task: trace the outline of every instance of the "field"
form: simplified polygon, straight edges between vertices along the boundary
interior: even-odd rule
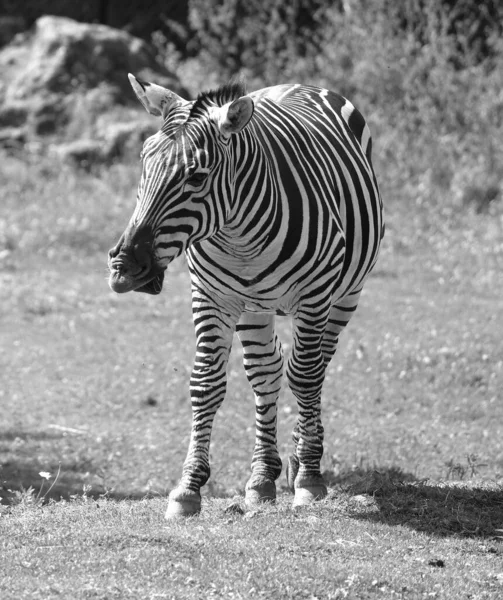
[[[2,174],[0,237],[1,375],[0,471],[2,504],[0,508],[0,594],[2,598],[398,598],[500,598],[503,594],[503,377],[502,306],[503,222],[495,213],[406,206],[386,179],[382,183],[388,226],[381,258],[330,368],[324,389],[323,414],[326,436],[323,470],[330,485],[330,497],[309,509],[293,512],[283,476],[277,506],[245,513],[241,501],[253,444],[253,400],[243,372],[240,347],[236,343],[229,368],[228,397],[217,417],[212,444],[212,477],[205,491],[202,515],[179,524],[163,521],[167,495],[179,477],[191,430],[188,382],[194,349],[188,277],[183,260],[172,265],[161,296],[115,295],[107,287],[106,252],[122,232],[132,210],[139,167],[125,164],[87,175],[61,167],[44,158],[25,159],[4,155],[0,162]],[[293,396],[285,389],[280,401],[279,452],[286,459],[296,412]],[[288,351],[289,320],[278,319],[282,339]]]

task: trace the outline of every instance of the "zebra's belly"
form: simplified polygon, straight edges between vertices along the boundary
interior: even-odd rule
[[[224,299],[228,298],[242,302],[246,312],[265,313],[284,315],[292,314],[298,306],[300,298],[299,294],[301,285],[293,285],[290,290],[285,286],[272,287],[268,285],[263,287],[260,283],[251,284],[247,286],[232,279],[222,278],[216,279],[193,275],[193,280],[216,296]]]
[[[294,306],[284,303],[262,303],[254,301],[254,302],[247,301],[245,303],[244,310],[245,312],[274,314],[280,316],[286,316],[292,314],[294,311]]]

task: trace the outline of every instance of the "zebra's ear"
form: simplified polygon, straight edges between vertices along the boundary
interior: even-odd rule
[[[171,108],[187,102],[175,93],[159,85],[143,81],[131,74],[127,74],[134,92],[141,103],[149,113],[155,116],[161,116],[164,120]]]
[[[221,133],[226,137],[240,132],[249,123],[254,111],[254,104],[252,99],[248,96],[243,96],[230,103],[216,109],[216,122]]]

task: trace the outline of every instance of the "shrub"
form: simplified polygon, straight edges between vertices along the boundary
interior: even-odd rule
[[[251,90],[281,82],[295,81],[324,86],[346,95],[366,116],[375,135],[375,156],[387,196],[395,197],[400,203],[435,206],[450,211],[473,204],[480,211],[480,204],[494,206],[501,195],[501,183],[498,177],[503,159],[500,140],[503,131],[503,45],[498,39],[503,27],[503,6],[494,0],[476,3],[429,0],[344,0],[334,3],[324,0],[299,0],[294,3],[277,0],[265,4],[257,0],[191,0],[189,4],[191,51],[197,56],[187,59],[177,56],[178,64],[173,66],[173,52],[170,65],[194,95],[203,88],[221,83],[239,73],[245,77]]]

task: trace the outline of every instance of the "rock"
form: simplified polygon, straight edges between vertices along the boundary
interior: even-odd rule
[[[64,17],[45,16],[38,19],[30,32],[17,35],[9,44],[0,50],[0,144],[16,132],[16,139],[32,140],[41,138],[52,144],[63,142],[67,146],[61,153],[79,154],[81,150],[92,155],[94,160],[120,156],[125,152],[124,147],[143,140],[149,128],[130,86],[127,76],[129,71],[141,78],[154,80],[172,89],[181,96],[187,96],[178,80],[159,63],[152,48],[145,42],[125,32],[104,25],[80,23]],[[90,150],[93,139],[101,147],[100,153]],[[74,144],[83,139],[81,146]]]
[[[40,92],[67,94],[77,89],[84,90],[95,88],[100,82],[107,82],[115,89],[118,103],[133,102],[134,96],[130,90],[127,75],[128,69],[142,76],[143,71],[154,71],[175,88],[180,87],[176,80],[157,63],[153,50],[147,43],[124,32],[104,25],[81,23],[63,17],[45,16],[38,19],[33,30],[21,47],[21,53],[28,56],[24,68],[11,75],[6,95],[7,99],[28,99]],[[11,50],[7,54],[11,61],[13,55]]]
[[[0,17],[0,46],[8,43],[15,34],[30,27],[38,18],[44,15],[56,15],[70,18],[80,22],[95,23],[102,23],[120,29],[124,29],[136,36],[148,40],[153,32],[160,31],[169,35],[173,28],[168,25],[164,17],[169,17],[170,23],[175,22],[180,28],[187,28],[189,7],[188,3],[175,0],[126,0],[86,0],[82,1],[68,0],[5,0],[0,2],[1,12],[6,14]],[[178,33],[177,40],[185,33]]]
[[[106,142],[106,152],[108,161],[118,158],[122,158],[131,154],[136,154],[138,157],[144,141],[158,130],[158,124],[150,122],[140,123],[142,122],[134,122],[130,123],[114,123],[105,128],[103,133],[103,137]]]
[[[53,151],[63,162],[86,169],[102,164],[110,164],[115,160],[130,157],[138,158],[143,142],[159,128],[153,123],[134,121],[129,123],[112,123],[102,129],[99,139],[80,139],[54,146]]]

